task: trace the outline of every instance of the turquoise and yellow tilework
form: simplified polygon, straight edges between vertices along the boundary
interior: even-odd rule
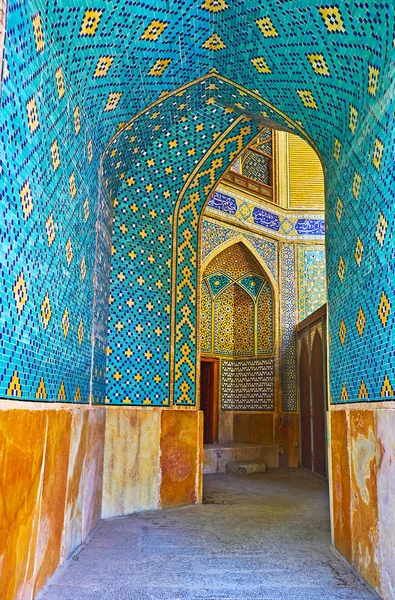
[[[7,397],[69,401],[124,401],[126,394],[135,404],[195,403],[196,291],[200,216],[207,196],[224,170],[264,124],[290,129],[316,145],[325,166],[331,354],[331,393],[333,402],[387,399],[394,396],[395,374],[393,360],[395,295],[393,250],[394,204],[393,136],[394,92],[394,5],[374,0],[363,3],[302,1],[268,2],[209,0],[182,2],[132,1],[30,0],[23,3],[11,0],[7,7],[0,124],[2,289],[0,394]],[[125,334],[130,331],[130,352],[139,352],[137,325],[144,327],[142,354],[125,361]],[[112,210],[114,228],[109,337],[107,345],[107,328]],[[129,283],[133,283],[131,308],[113,294],[126,292]],[[107,391],[104,378],[105,348],[110,347]],[[153,321],[164,331],[147,338]],[[134,380],[138,356],[141,381]],[[122,377],[118,387],[114,376],[116,367]],[[120,270],[125,276],[122,289],[118,287]],[[146,307],[150,300],[159,316]],[[122,219],[129,230],[122,234]],[[124,326],[118,336],[118,319]],[[131,259],[124,250],[139,256]],[[289,259],[284,249],[283,264]]]

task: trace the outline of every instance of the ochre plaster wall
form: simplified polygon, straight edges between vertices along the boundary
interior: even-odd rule
[[[380,595],[385,600],[392,600],[395,596],[395,450],[395,407],[392,403],[385,408],[363,404],[354,408],[350,406],[330,411],[328,417],[328,426],[330,430],[331,491],[332,503],[332,533],[334,546],[357,570]]]
[[[141,510],[173,507],[201,501],[201,470],[202,424],[201,413],[195,410],[153,409],[149,411],[139,408],[33,403],[8,401],[0,401],[0,470],[2,477],[0,492],[0,600],[32,600],[67,557],[84,541],[103,517],[118,516]]]
[[[149,410],[129,407],[107,407],[106,430],[106,439],[104,457],[103,518],[125,515],[141,510],[176,507],[201,501],[201,481],[202,413],[195,410],[177,410],[154,408]]]
[[[59,405],[55,407],[39,403],[20,403],[4,401],[0,403],[0,469],[2,480],[0,499],[0,599],[5,600],[29,600],[35,596],[55,570],[65,559],[87,536],[99,521],[101,514],[102,478],[105,419],[105,407],[71,406]]]

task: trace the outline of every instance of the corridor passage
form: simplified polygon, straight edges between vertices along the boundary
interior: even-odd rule
[[[217,600],[221,599],[300,600],[372,600],[377,597],[348,567],[335,557],[330,548],[328,493],[324,482],[302,471],[279,471],[238,477],[231,475],[209,475],[204,478],[204,505],[144,514],[102,522],[91,541],[58,572],[47,587],[37,598],[41,600],[137,600],[160,599]]]

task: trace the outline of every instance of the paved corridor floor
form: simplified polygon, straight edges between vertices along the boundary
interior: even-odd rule
[[[204,477],[204,505],[152,513],[142,513],[129,517],[102,522],[90,543],[62,567],[38,598],[44,600],[146,600],[151,599],[226,600],[240,599],[281,600],[371,600],[378,598],[330,549],[328,494],[325,483],[302,471],[279,471],[238,477],[231,475],[211,475]]]

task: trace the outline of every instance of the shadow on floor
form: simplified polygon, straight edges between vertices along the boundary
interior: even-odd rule
[[[44,591],[37,596],[37,600],[141,600],[156,599],[187,600],[372,600],[379,598],[352,570],[335,556],[330,546],[329,511],[328,492],[326,483],[302,471],[274,470],[268,473],[237,477],[226,474],[206,476],[204,480],[204,505],[141,514],[102,522],[89,544],[61,568]]]

